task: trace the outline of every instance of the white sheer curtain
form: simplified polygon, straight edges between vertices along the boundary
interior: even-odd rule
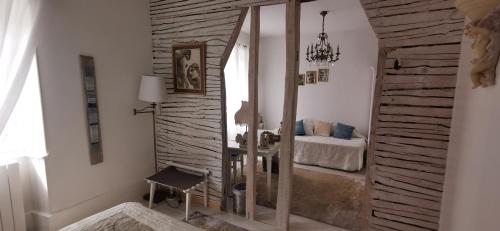
[[[23,88],[29,68],[35,52],[37,41],[35,34],[35,27],[40,9],[43,0],[0,0],[0,134],[1,134],[17,102]]]
[[[36,67],[35,51],[37,46],[36,25],[43,0],[0,0],[0,163],[24,156],[39,156],[45,154],[45,140],[43,134],[43,123],[38,81],[38,73]],[[28,81],[27,76],[32,76]]]
[[[249,54],[248,47],[242,44],[236,44],[232,51],[224,71],[225,75],[226,91],[227,128],[227,137],[229,141],[235,139],[237,132],[241,132],[241,127],[235,124],[234,120],[234,116],[241,106],[241,101],[248,101],[248,70]]]

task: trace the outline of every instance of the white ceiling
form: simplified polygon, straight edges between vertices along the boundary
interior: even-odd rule
[[[353,0],[318,0],[301,4],[301,34],[316,34],[321,32],[321,23],[322,19],[319,13],[324,10],[330,11],[329,12],[325,19],[325,30],[329,32],[370,28],[370,26],[364,11],[359,1]],[[262,37],[277,36],[284,35],[285,31],[285,7],[284,3],[279,5],[265,6],[261,8],[261,23],[260,32]],[[248,13],[242,28],[242,32],[250,34],[250,12]]]

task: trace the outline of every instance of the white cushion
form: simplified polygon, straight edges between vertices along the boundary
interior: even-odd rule
[[[304,119],[303,121],[305,133],[308,136],[313,136],[314,134],[314,120],[312,119]]]

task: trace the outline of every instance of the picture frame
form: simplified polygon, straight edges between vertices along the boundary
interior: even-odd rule
[[[206,95],[206,76],[205,61],[206,57],[205,50],[205,42],[194,42],[192,43],[186,43],[173,45],[172,49],[173,59],[174,88],[175,93],[197,94]]]
[[[299,74],[298,77],[298,85],[301,86],[305,85],[305,74],[301,73],[303,74]]]
[[[316,84],[317,82],[317,71],[308,71],[307,70],[305,78],[306,77],[305,81],[306,79],[306,84]]]
[[[331,70],[327,69],[318,69],[318,82],[328,82],[329,80],[329,71]]]
[[[82,81],[84,96],[85,113],[87,132],[89,147],[89,151],[90,161],[91,165],[95,165],[103,162],[103,152],[102,145],[101,126],[99,118],[99,112],[97,91],[96,80],[96,74],[94,61],[94,57],[83,55],[79,55],[80,62]]]

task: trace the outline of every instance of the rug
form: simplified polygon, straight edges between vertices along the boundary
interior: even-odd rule
[[[204,229],[210,231],[248,231],[248,230],[232,224],[228,223],[224,221],[202,213],[196,211],[189,216],[189,220],[186,222],[196,227]],[[184,220],[186,223],[185,219]]]
[[[154,231],[151,227],[141,223],[135,219],[121,212],[120,212],[96,223],[90,227],[81,230],[84,231],[113,231],[117,230],[124,231]]]
[[[334,174],[308,169],[294,167],[293,175],[291,213],[297,215],[350,230],[355,231],[361,230],[360,220],[362,219],[364,202],[365,183],[343,174]],[[257,187],[257,204],[272,208],[276,208],[276,202],[278,183],[278,174],[272,174],[272,188],[271,192],[272,198],[270,204],[267,200],[266,185],[266,173],[262,172],[260,167],[256,177]],[[359,173],[364,175],[364,172]]]

